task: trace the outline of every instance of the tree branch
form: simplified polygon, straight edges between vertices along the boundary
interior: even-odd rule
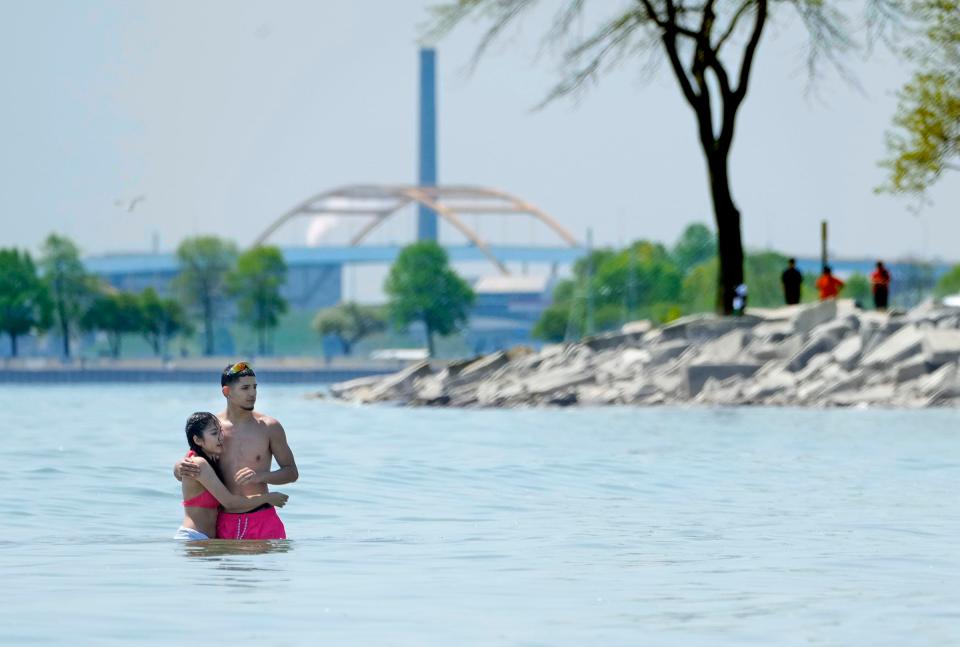
[[[757,11],[752,32],[749,41],[745,47],[740,69],[739,79],[734,94],[735,106],[738,107],[746,95],[750,75],[752,70],[752,66],[755,55],[764,27],[767,15],[767,0],[757,0]]]
[[[732,18],[730,23],[726,31],[721,35],[713,49],[719,54],[722,47],[734,32],[741,17],[757,0],[744,0],[739,7]]]

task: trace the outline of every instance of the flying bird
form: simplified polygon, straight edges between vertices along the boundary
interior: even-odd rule
[[[138,203],[145,201],[146,197],[145,195],[139,195],[129,200],[117,199],[114,201],[114,205],[120,207],[125,207],[125,209],[128,213],[132,212]]]

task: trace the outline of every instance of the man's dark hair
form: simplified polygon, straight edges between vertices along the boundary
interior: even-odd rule
[[[833,273],[832,272],[832,270],[831,266],[827,265],[824,265],[823,268],[823,272],[829,274]]]
[[[250,365],[246,362],[237,362],[226,367],[221,374],[221,386],[230,386],[236,382],[242,377],[251,376],[255,376],[255,373]]]
[[[796,263],[796,259],[794,258],[789,258],[788,261],[789,264],[791,264],[795,265]]]

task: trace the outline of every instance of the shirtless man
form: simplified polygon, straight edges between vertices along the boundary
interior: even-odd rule
[[[227,402],[225,411],[217,415],[222,425],[223,444],[220,465],[226,486],[231,493],[243,496],[268,493],[267,484],[280,485],[296,481],[299,474],[283,428],[277,420],[254,410],[257,394],[257,383],[255,373],[245,361],[226,367],[221,376],[222,392]],[[285,529],[274,508],[267,504],[246,513],[220,512],[217,521],[217,539],[286,539]],[[198,466],[184,458],[175,465],[175,476],[198,476]],[[271,472],[273,458],[280,468]]]

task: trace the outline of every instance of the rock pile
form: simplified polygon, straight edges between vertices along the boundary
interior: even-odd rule
[[[877,313],[857,310],[851,301],[840,300],[769,310],[755,309],[743,317],[688,316],[657,329],[645,322],[628,323],[621,331],[585,339],[578,343],[546,347],[538,353],[524,347],[450,363],[438,369],[423,361],[389,377],[365,378],[335,385],[330,389],[335,397],[360,403],[391,402],[424,406],[478,407],[556,406],[622,404],[649,405],[696,403],[724,405],[843,406],[892,406],[909,408],[960,405],[960,308],[947,308],[927,302],[906,313]]]

